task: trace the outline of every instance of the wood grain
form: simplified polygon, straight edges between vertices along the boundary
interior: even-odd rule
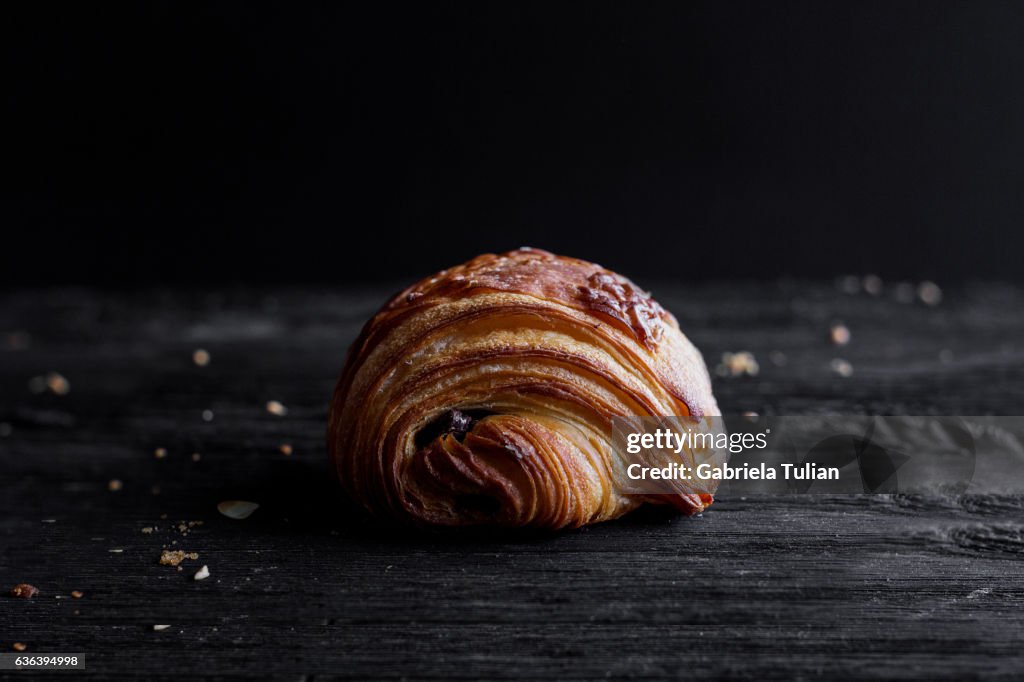
[[[48,290],[0,294],[0,589],[27,581],[42,590],[34,600],[0,598],[0,651],[24,641],[32,652],[84,652],[90,678],[187,676],[370,679],[944,678],[1019,677],[1024,673],[1024,501],[1014,498],[813,497],[721,499],[701,517],[687,519],[652,511],[588,529],[555,535],[437,534],[388,528],[364,519],[339,500],[326,471],[324,412],[348,343],[390,290],[366,289],[113,294],[89,290]],[[949,291],[940,307],[899,303],[889,296],[845,295],[830,284],[785,283],[653,287],[713,366],[723,351],[751,350],[762,365],[758,377],[714,380],[716,397],[727,413],[1024,414],[1024,291],[983,284]],[[245,522],[224,518],[215,507],[223,499],[253,499],[262,507]],[[32,394],[28,382],[54,370],[71,382],[68,395]],[[179,572],[157,562],[164,546],[200,553]],[[828,342],[828,324],[839,318],[852,330],[852,344],[838,349]],[[844,380],[829,369],[835,356],[851,361],[855,374]],[[190,357],[199,346],[211,352],[210,366],[196,367]],[[9,333],[29,333],[28,348],[11,348]],[[269,399],[288,406],[285,417],[266,412]],[[199,583],[190,577],[204,563],[212,577]],[[203,521],[184,534],[176,528],[181,521]],[[107,490],[114,478],[124,481],[120,492]]]

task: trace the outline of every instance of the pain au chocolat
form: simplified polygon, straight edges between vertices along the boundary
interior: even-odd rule
[[[351,348],[330,406],[327,448],[345,492],[374,514],[431,526],[485,525],[558,529],[614,519],[646,503],[672,505],[688,515],[704,510],[712,501],[711,494],[694,490],[666,495],[630,495],[618,483],[626,463],[612,445],[611,422],[614,416],[718,415],[703,357],[681,332],[675,318],[628,279],[589,262],[526,248],[499,255],[485,254],[420,281],[392,298],[366,325]]]

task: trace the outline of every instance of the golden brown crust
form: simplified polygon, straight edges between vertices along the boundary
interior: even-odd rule
[[[629,280],[591,263],[530,248],[499,255],[487,254],[423,280],[395,296],[367,324],[350,351],[330,407],[328,447],[343,488],[372,512],[432,525],[484,524],[557,528],[578,526],[618,517],[644,502],[673,505],[687,513],[698,512],[712,502],[709,495],[688,494],[640,497],[623,494],[614,483],[623,463],[610,446],[611,417],[623,415],[717,415],[703,358],[679,330],[676,319]]]

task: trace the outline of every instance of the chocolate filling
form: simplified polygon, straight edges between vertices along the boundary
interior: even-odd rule
[[[497,515],[501,508],[500,503],[495,499],[486,495],[467,495],[458,495],[454,501],[456,510],[462,512],[486,516],[493,516]]]
[[[476,422],[495,413],[484,410],[462,410],[452,409],[444,413],[418,432],[415,437],[415,444],[417,448],[422,448],[437,438],[447,434],[452,434],[461,442],[465,434],[471,430]]]

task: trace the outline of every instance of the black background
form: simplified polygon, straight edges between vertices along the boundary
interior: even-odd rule
[[[39,5],[5,14],[4,150],[2,284],[10,289],[29,284],[92,283],[107,286],[344,282],[416,277],[475,254],[528,244],[591,259],[633,276],[692,280],[876,272],[886,278],[1018,279],[1024,204],[1020,163],[1024,152],[1024,8],[1019,3],[965,2],[842,3],[488,3],[349,6],[154,3]]]

